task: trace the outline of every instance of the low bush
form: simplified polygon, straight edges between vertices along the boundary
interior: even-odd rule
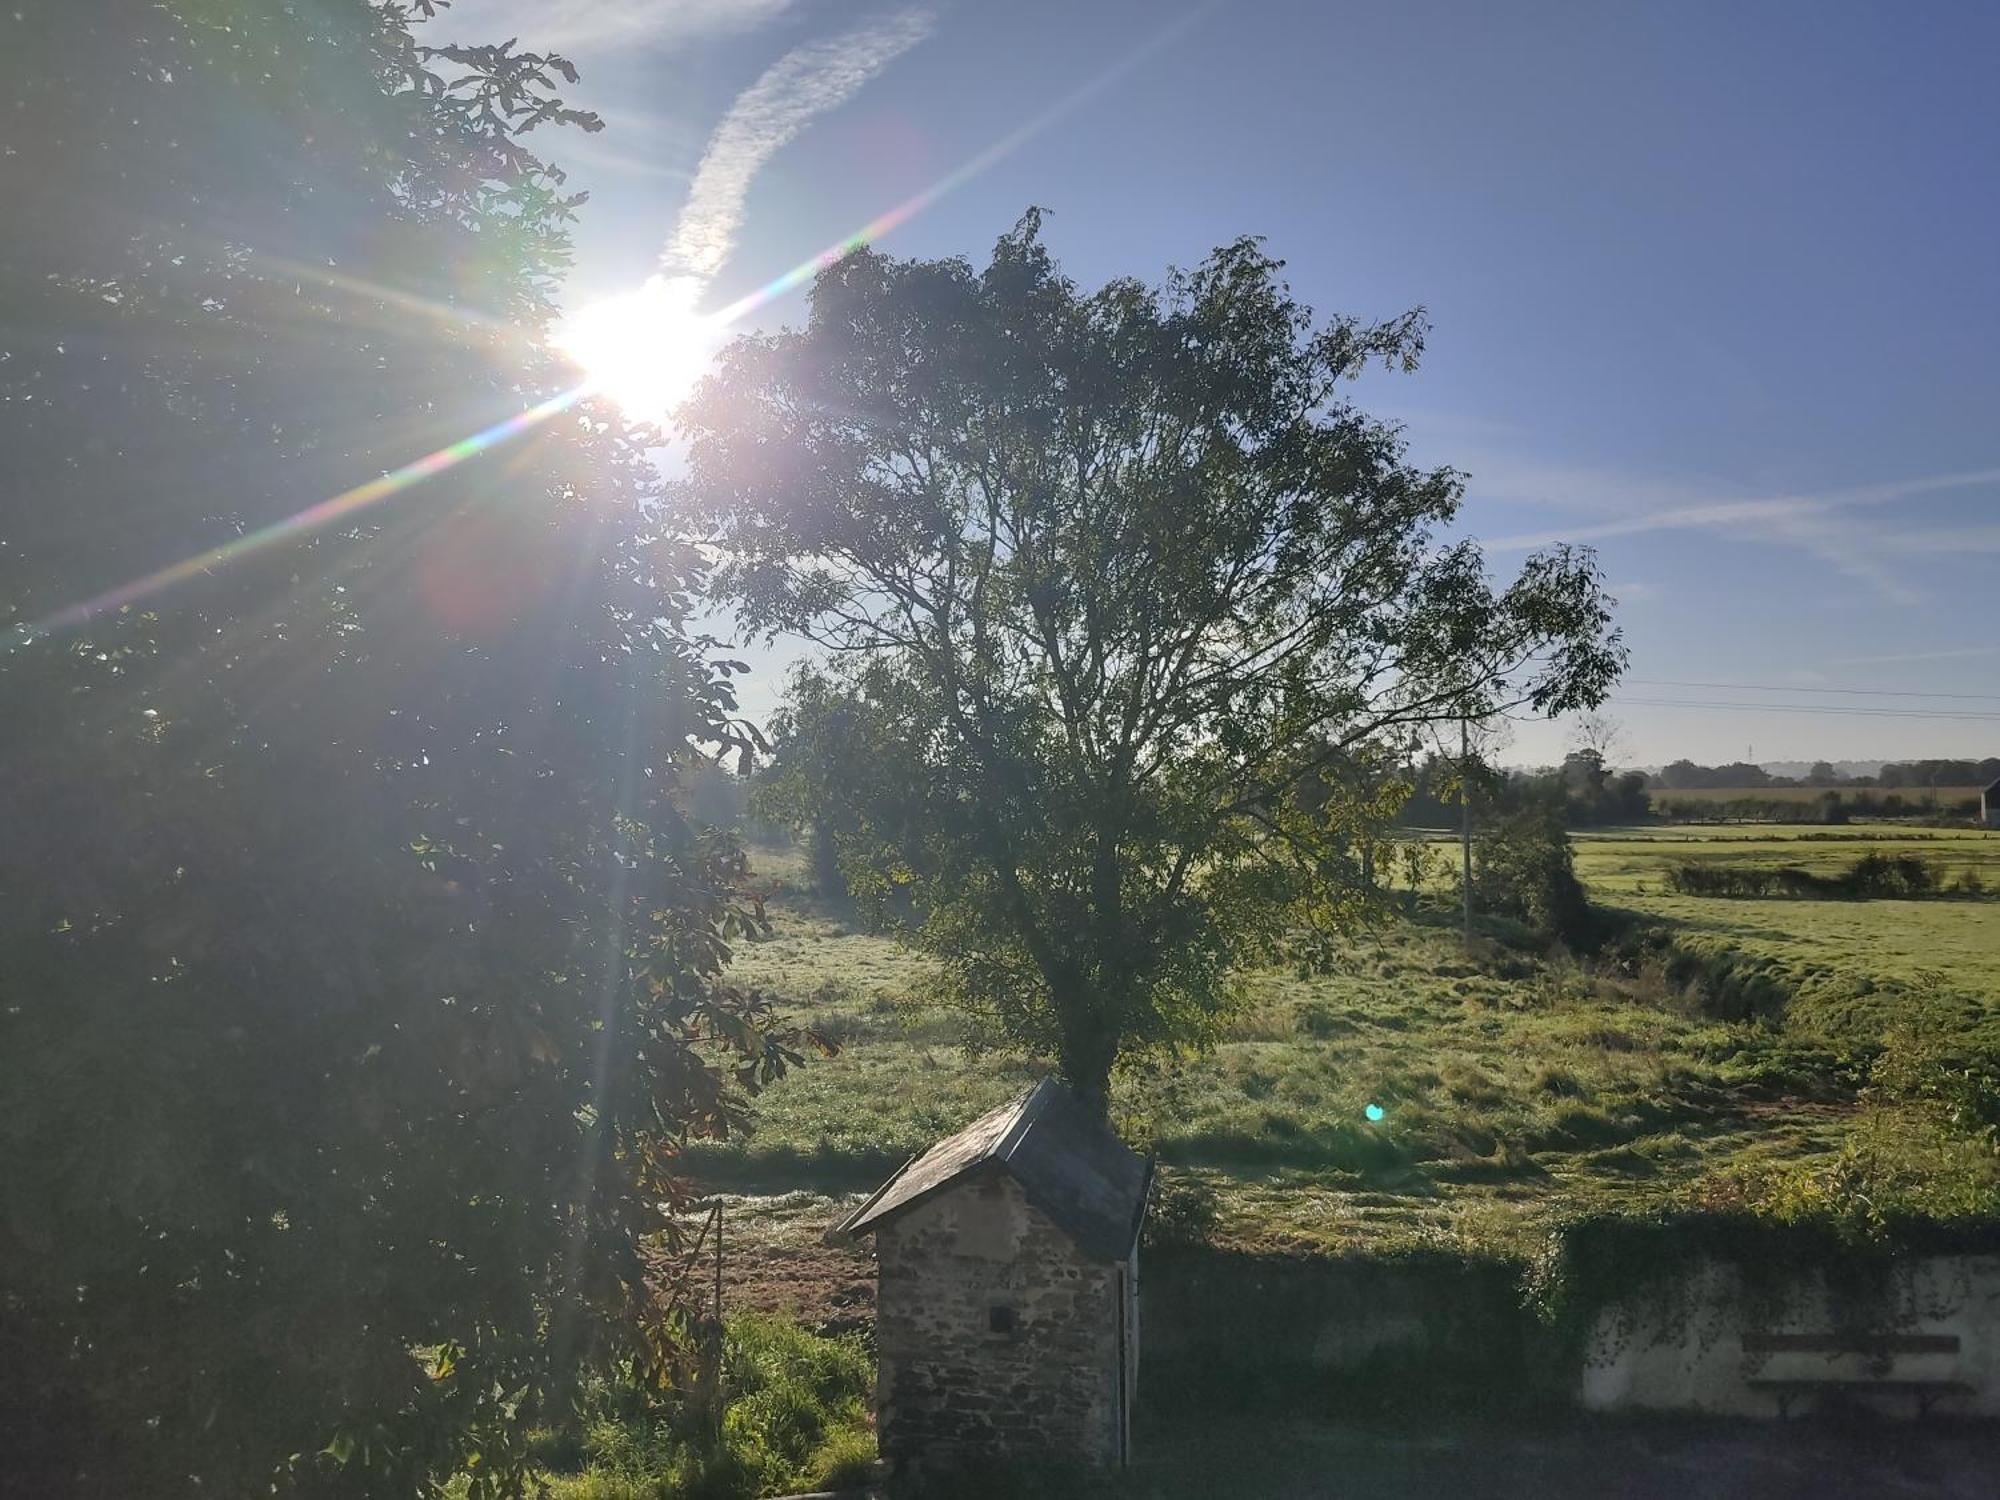
[[[1221,1199],[1213,1184],[1205,1178],[1191,1173],[1174,1172],[1156,1174],[1144,1229],[1147,1248],[1199,1246],[1208,1242],[1220,1215]]]
[[[1761,867],[1714,861],[1690,861],[1670,866],[1666,878],[1670,889],[1681,895],[1757,899],[1785,897],[1811,899],[1921,899],[1949,895],[1982,895],[1984,888],[1976,873],[1968,872],[1954,884],[1948,884],[1934,865],[1915,856],[1868,853],[1837,874],[1821,875],[1795,865]]]
[[[746,1315],[729,1321],[723,1348],[722,1387],[727,1404],[719,1427],[698,1403],[607,1381],[587,1387],[571,1426],[535,1435],[530,1449],[542,1468],[539,1491],[552,1500],[752,1500],[758,1496],[857,1484],[865,1479],[876,1452],[867,1412],[874,1361],[856,1336],[821,1336],[779,1319]],[[471,1475],[460,1475],[443,1488],[444,1500],[458,1500],[472,1491]]]
[[[1586,946],[1593,932],[1592,910],[1575,871],[1573,848],[1558,807],[1531,807],[1497,821],[1479,834],[1474,881],[1475,900],[1481,912],[1519,920],[1544,940],[1576,946]]]

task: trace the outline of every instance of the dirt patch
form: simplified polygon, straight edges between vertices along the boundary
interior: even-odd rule
[[[733,1254],[724,1246],[724,1311],[755,1311],[783,1315],[826,1333],[873,1327],[876,1281],[876,1260],[869,1247],[766,1243],[750,1245]]]

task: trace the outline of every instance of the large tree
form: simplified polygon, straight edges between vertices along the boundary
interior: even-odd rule
[[[1122,1051],[1199,1038],[1226,1001],[1239,963],[1338,914],[1355,893],[1355,825],[1404,733],[1425,723],[1523,708],[1549,714],[1598,702],[1623,658],[1590,554],[1560,547],[1531,557],[1503,588],[1492,584],[1473,543],[1439,539],[1461,504],[1461,476],[1409,465],[1399,432],[1342,399],[1341,386],[1374,363],[1408,371],[1423,349],[1424,318],[1314,323],[1257,241],[1239,240],[1154,289],[1129,279],[1082,291],[1051,262],[1031,211],[978,271],[963,260],[898,261],[864,250],[821,273],[803,329],[737,341],[682,416],[690,469],[677,501],[713,530],[723,583],[752,629],[798,634],[826,651],[798,685],[788,729],[824,741],[832,705],[847,760],[820,785],[846,805],[851,867],[914,888],[918,940],[941,960],[958,997],[1058,1061],[1069,1082],[1099,1102]]]
[[[542,342],[574,198],[522,138],[533,126],[590,123],[553,96],[566,63],[498,47],[421,48],[410,24],[429,3],[83,0],[30,7],[9,21],[0,288],[0,739],[0,1489],[71,1494],[419,1493],[428,1478],[469,1467],[477,1494],[519,1486],[527,1431],[555,1417],[578,1370],[617,1359],[663,1375],[676,1356],[676,1147],[741,1120],[742,1094],[790,1055],[760,1000],[723,983],[741,859],[681,814],[675,767],[741,737],[726,674],[685,626],[700,558],[660,531],[643,437],[580,405],[366,507],[314,503],[535,407],[571,380]],[[193,556],[204,566],[135,592],[121,586]]]

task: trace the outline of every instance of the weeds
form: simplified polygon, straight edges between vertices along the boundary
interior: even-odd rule
[[[536,1433],[532,1446],[548,1500],[735,1500],[856,1483],[864,1478],[876,1454],[867,1409],[874,1374],[872,1357],[857,1337],[824,1337],[775,1319],[744,1315],[730,1321],[723,1348],[723,1383],[728,1402],[719,1433],[702,1413],[668,1395],[599,1382],[585,1392],[575,1422],[565,1429]],[[444,1500],[468,1493],[470,1477],[461,1475],[443,1488]]]

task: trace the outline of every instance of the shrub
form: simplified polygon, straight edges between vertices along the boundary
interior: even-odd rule
[[[407,24],[431,4],[84,1],[22,10],[8,33],[13,131],[6,152],[10,238],[1,277],[9,325],[75,331],[72,353],[0,360],[1,694],[9,731],[0,816],[0,1419],[8,1488],[73,1495],[415,1494],[477,1454],[480,1490],[509,1489],[528,1463],[526,1436],[566,1407],[580,1366],[649,1360],[664,1378],[677,1331],[670,1264],[646,1243],[673,1230],[679,1142],[735,1129],[740,1083],[768,1081],[785,1058],[762,1004],[720,976],[753,911],[732,908],[742,855],[689,820],[680,773],[724,741],[749,752],[723,665],[688,625],[704,567],[662,515],[643,437],[590,405],[535,428],[578,396],[574,370],[545,348],[573,203],[525,133],[580,117],[546,92],[568,64],[496,45],[430,53]],[[355,483],[487,427],[381,509],[352,511]],[[177,556],[198,566],[140,602],[59,624],[69,606]],[[451,299],[450,317],[407,317],[411,297]]]
[[[1591,1104],[1575,1101],[1556,1109],[1545,1128],[1532,1139],[1530,1144],[1536,1147],[1574,1148],[1604,1146],[1623,1143],[1635,1133],[1628,1126],[1604,1110]]]
[[[1592,911],[1574,868],[1574,854],[1559,808],[1538,806],[1504,817],[1480,833],[1475,871],[1475,897],[1482,911],[1521,920],[1544,938],[1576,945],[1587,941],[1592,931]]]
[[[1537,1071],[1534,1081],[1535,1090],[1554,1096],[1573,1098],[1581,1096],[1584,1091],[1583,1086],[1571,1071],[1558,1065],[1544,1064]]]
[[[1919,899],[1946,893],[1947,888],[1937,868],[1916,856],[1869,853],[1854,861],[1844,872],[1829,876],[1818,875],[1799,866],[1759,867],[1712,861],[1687,861],[1669,868],[1668,886],[1678,894],[1708,897],[1765,899],[1777,896],[1826,899]],[[1976,875],[1969,888],[1962,877],[1958,889],[1965,893],[1978,890]]]
[[[1196,1246],[1208,1243],[1219,1216],[1220,1198],[1214,1186],[1205,1178],[1189,1173],[1160,1173],[1154,1179],[1151,1201],[1144,1228],[1148,1248]]]
[[[574,1432],[539,1436],[532,1450],[549,1468],[542,1481],[551,1500],[747,1500],[762,1495],[861,1482],[876,1454],[866,1410],[873,1379],[872,1359],[857,1336],[821,1336],[777,1319],[747,1315],[730,1320],[723,1349],[723,1387],[727,1404],[719,1431],[710,1414],[693,1403],[665,1400],[636,1383],[595,1382],[587,1388]],[[470,1479],[462,1475],[443,1491],[447,1500],[469,1493]]]
[[[1327,1039],[1351,1034],[1357,1029],[1348,1007],[1323,999],[1315,998],[1302,1001],[1297,1008],[1297,1027],[1308,1036],[1317,1039]]]

